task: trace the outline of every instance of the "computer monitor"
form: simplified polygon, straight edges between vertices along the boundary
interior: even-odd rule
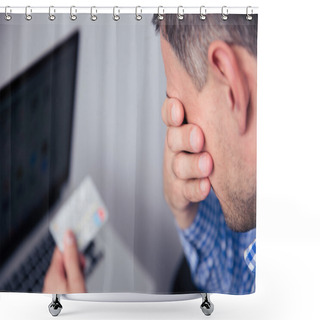
[[[0,90],[0,267],[8,257],[47,213],[57,200],[63,186],[67,182],[70,171],[70,161],[77,62],[79,37],[80,33],[76,32],[61,43]]]

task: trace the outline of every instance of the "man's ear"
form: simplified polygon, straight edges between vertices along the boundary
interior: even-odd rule
[[[229,88],[230,97],[229,97],[233,113],[237,122],[240,135],[246,133],[247,123],[247,117],[250,95],[247,81],[233,49],[225,42],[218,40],[211,42],[208,51],[208,57],[209,67],[216,77],[225,83]]]

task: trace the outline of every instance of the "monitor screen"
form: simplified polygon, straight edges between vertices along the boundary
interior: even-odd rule
[[[78,31],[35,63],[0,90],[0,266],[33,228],[48,212],[57,199],[63,185],[67,182],[69,174],[76,75],[79,35]]]

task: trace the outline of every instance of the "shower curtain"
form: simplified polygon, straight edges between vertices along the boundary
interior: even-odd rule
[[[132,14],[123,14],[119,8],[112,8],[111,13],[104,14],[96,8],[88,8],[86,15],[78,8],[70,8],[70,13],[59,13],[58,8],[48,8],[48,13],[39,13],[27,7],[22,15],[7,7],[0,11],[0,54],[2,63],[0,81],[0,291],[17,292],[78,293],[84,292],[169,294],[206,292],[236,294],[246,294],[255,292],[256,144],[257,79],[256,74],[257,50],[257,15],[245,8],[243,13],[231,14],[232,10],[220,8],[218,13],[210,13],[209,8],[201,7],[199,13],[188,14],[181,6],[168,14],[160,7],[153,13],[144,13],[137,7]]]

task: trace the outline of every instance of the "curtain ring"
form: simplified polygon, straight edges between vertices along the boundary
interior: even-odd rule
[[[49,9],[49,19],[50,21],[54,21],[56,18],[56,17],[52,12],[56,13],[55,12],[54,6],[50,6]]]
[[[77,10],[75,6],[71,6],[70,9],[70,18],[73,22],[74,21],[77,19],[77,15],[74,13],[77,13]]]
[[[31,16],[32,10],[30,6],[27,6],[25,9],[25,18],[28,22],[29,21],[32,19],[32,14]]]
[[[158,20],[162,21],[164,18],[164,10],[163,6],[159,6],[158,9]],[[162,13],[160,13],[160,7],[162,9]]]
[[[10,6],[6,6],[5,9],[5,19],[6,21],[10,21],[12,18],[12,16],[8,14],[8,13]],[[10,14],[12,12],[11,8],[10,10]]]
[[[137,6],[135,9],[136,20],[139,21],[143,20],[142,19],[142,15],[141,14],[142,14],[142,10],[140,6]],[[139,15],[138,13],[138,9],[140,9],[140,13]]]
[[[119,10],[117,6],[116,5],[113,9],[113,19],[114,21],[118,21],[120,18],[119,14]],[[116,15],[116,8],[118,12],[117,13]]]
[[[177,17],[179,21],[183,20],[184,18],[184,10],[183,6],[179,6],[177,12]]]
[[[227,6],[223,6],[221,10],[221,16],[222,20],[226,21],[228,18],[228,10]]]
[[[253,19],[252,14],[253,14],[253,10],[251,6],[248,6],[246,9],[246,20],[251,21]],[[251,13],[249,13],[249,9],[251,9]]]
[[[91,7],[90,13],[92,22],[93,21],[96,21],[98,17],[97,18],[97,10],[95,6]],[[93,13],[93,9],[95,9],[95,12],[96,14],[94,14]]]
[[[204,21],[206,19],[207,9],[206,10],[205,6],[201,6],[200,9],[200,20]]]

